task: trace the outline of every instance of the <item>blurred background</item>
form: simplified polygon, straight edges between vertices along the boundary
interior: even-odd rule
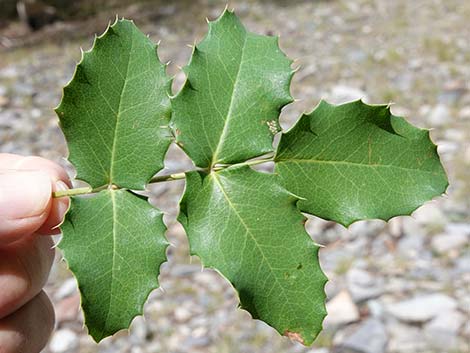
[[[450,180],[448,194],[428,203],[409,217],[398,217],[387,224],[380,221],[357,222],[348,229],[313,217],[307,223],[308,231],[316,242],[325,246],[320,253],[322,267],[330,279],[327,288],[329,314],[323,332],[312,347],[304,347],[280,336],[271,328],[238,309],[236,292],[217,273],[202,269],[199,260],[188,256],[188,244],[182,228],[175,220],[178,202],[184,187],[184,180],[151,187],[151,201],[166,212],[167,235],[172,245],[160,276],[161,289],[154,291],[145,307],[145,318],[134,319],[130,332],[121,332],[97,345],[86,334],[82,321],[76,284],[59,255],[46,288],[56,307],[57,328],[45,352],[220,353],[296,352],[301,353],[470,353],[470,2],[463,0],[342,0],[318,1],[296,0],[243,0],[229,3],[251,31],[281,36],[281,48],[301,66],[292,83],[292,92],[297,101],[281,112],[282,127],[289,128],[303,110],[311,110],[322,97],[336,103],[362,98],[371,103],[393,103],[392,113],[404,116],[419,127],[430,128]],[[0,152],[40,155],[58,162],[74,173],[64,158],[68,154],[53,109],[59,103],[62,88],[72,76],[76,62],[80,59],[80,48],[89,49],[95,33],[101,34],[116,15],[134,19],[137,25],[155,41],[161,40],[159,54],[163,62],[172,60],[168,72],[176,76],[173,89],[175,93],[185,80],[179,68],[185,65],[192,50],[186,45],[202,38],[206,30],[205,16],[214,20],[223,10],[226,2],[217,0],[131,1],[56,0],[30,1],[0,0]],[[172,146],[166,161],[167,172],[184,171],[192,166],[183,152]]]

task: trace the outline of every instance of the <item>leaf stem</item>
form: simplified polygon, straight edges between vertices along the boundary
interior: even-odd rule
[[[186,172],[180,172],[182,173],[177,173],[168,175],[156,176],[152,178],[149,182],[150,183],[154,183],[163,182],[167,181],[184,179],[185,177]]]
[[[65,190],[56,191],[52,193],[53,198],[58,198],[67,196],[71,196],[85,194],[91,193],[94,190],[90,187],[83,187],[81,188],[77,188]]]
[[[104,185],[97,188],[86,187],[76,188],[66,190],[56,191],[52,193],[53,198],[57,198],[71,196],[81,195],[99,192],[100,191],[110,187],[108,185]],[[180,180],[185,178],[186,172],[181,172],[173,174],[157,176],[153,177],[149,182],[149,184],[154,183],[170,181],[176,180]],[[255,165],[273,161],[273,157],[269,157],[264,159],[260,159],[229,165],[231,164],[222,164],[214,167],[212,171],[218,171],[234,165]]]

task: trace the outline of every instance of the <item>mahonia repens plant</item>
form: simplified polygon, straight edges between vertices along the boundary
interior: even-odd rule
[[[226,10],[217,20],[210,22],[207,35],[194,49],[189,63],[184,69],[187,79],[181,90],[172,97],[172,81],[157,55],[157,46],[129,20],[116,20],[102,36],[96,38],[92,50],[83,53],[72,80],[64,88],[62,101],[56,109],[69,149],[69,159],[77,171],[76,179],[86,182],[90,186],[56,193],[55,197],[72,196],[70,208],[61,227],[63,236],[59,246],[79,285],[82,307],[88,332],[97,342],[130,325],[133,318],[141,313],[149,293],[158,286],[159,267],[166,259],[167,240],[161,212],[153,207],[137,192],[153,182],[185,178],[186,184],[178,218],[189,238],[191,254],[199,257],[205,267],[214,268],[229,281],[238,292],[241,307],[279,332],[309,346],[321,330],[326,311],[324,287],[327,279],[320,267],[318,256],[319,247],[306,232],[304,212],[348,226],[355,221],[374,218],[386,220],[398,215],[408,215],[426,201],[445,192],[448,182],[429,132],[410,125],[405,119],[391,114],[389,105],[367,105],[360,100],[340,105],[332,105],[323,101],[310,113],[302,115],[293,128],[280,132],[278,120],[281,109],[293,101],[289,87],[293,75],[292,62],[279,48],[278,38],[249,33],[232,11]],[[196,169],[183,173],[153,177],[163,168],[164,157],[171,142],[180,146],[194,162]],[[274,173],[265,173],[254,170],[251,165],[274,161]],[[279,133],[281,142],[274,148],[273,137]]]

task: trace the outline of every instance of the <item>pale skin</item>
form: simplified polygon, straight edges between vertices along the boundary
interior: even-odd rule
[[[38,157],[27,157],[0,153],[0,353],[38,353],[45,346],[54,327],[54,312],[51,302],[43,290],[54,259],[54,244],[51,235],[60,233],[58,228],[69,205],[68,197],[58,198],[51,197],[53,192],[65,190],[71,187],[70,181],[64,169],[51,161]]]

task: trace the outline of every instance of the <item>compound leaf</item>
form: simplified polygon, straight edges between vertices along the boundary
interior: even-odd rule
[[[431,142],[428,131],[417,128],[406,122],[403,118],[392,115],[388,106],[382,105],[371,106],[358,101],[336,106],[322,101],[312,113],[303,115],[297,124],[286,133],[282,135],[276,159],[276,171],[281,177],[285,186],[292,192],[306,199],[298,202],[299,210],[327,219],[333,220],[346,226],[358,220],[373,218],[388,219],[395,216],[409,214],[426,201],[445,192],[448,184],[445,172],[440,162],[436,146]]]
[[[323,319],[326,314],[324,303],[325,299],[324,287],[326,280],[318,261],[318,247],[310,238],[304,228],[305,217],[295,208],[298,198],[280,186],[276,175],[257,172],[246,166],[237,166],[206,175],[196,171],[188,173],[185,194],[181,203],[181,211],[179,219],[185,228],[189,238],[191,253],[200,257],[205,266],[214,268],[221,272],[237,289],[242,307],[251,313],[253,317],[264,321],[283,334],[310,345],[321,329]]]
[[[162,219],[162,214],[141,197],[124,190],[106,190],[90,197],[73,197],[70,209],[62,226],[63,237],[59,245],[71,270],[77,279],[81,295],[85,322],[90,334],[97,342],[121,329],[129,327],[132,320],[136,315],[142,314],[143,305],[152,289],[158,287],[157,275],[160,265],[165,261],[167,242],[164,236],[165,228]]]
[[[190,62],[185,69],[187,79],[183,88],[172,101],[173,113],[172,122],[177,141],[198,167],[206,167],[217,164],[230,164],[243,161],[273,151],[272,141],[274,134],[278,132],[278,118],[281,107],[293,101],[288,89],[293,72],[290,66],[292,62],[279,49],[277,37],[262,36],[248,32],[234,14],[227,10],[215,21],[209,23],[209,30],[204,40],[194,47]]]
[[[81,62],[77,66],[73,79],[64,89],[62,101],[56,109],[69,149],[69,159],[77,168],[77,178],[86,181],[93,187],[110,184],[133,189],[143,189],[146,183],[156,172],[162,168],[164,155],[170,143],[170,135],[168,127],[171,112],[169,98],[171,82],[165,72],[165,65],[161,64],[156,53],[156,46],[129,20],[118,20],[100,37],[96,37],[92,51],[83,53]]]

